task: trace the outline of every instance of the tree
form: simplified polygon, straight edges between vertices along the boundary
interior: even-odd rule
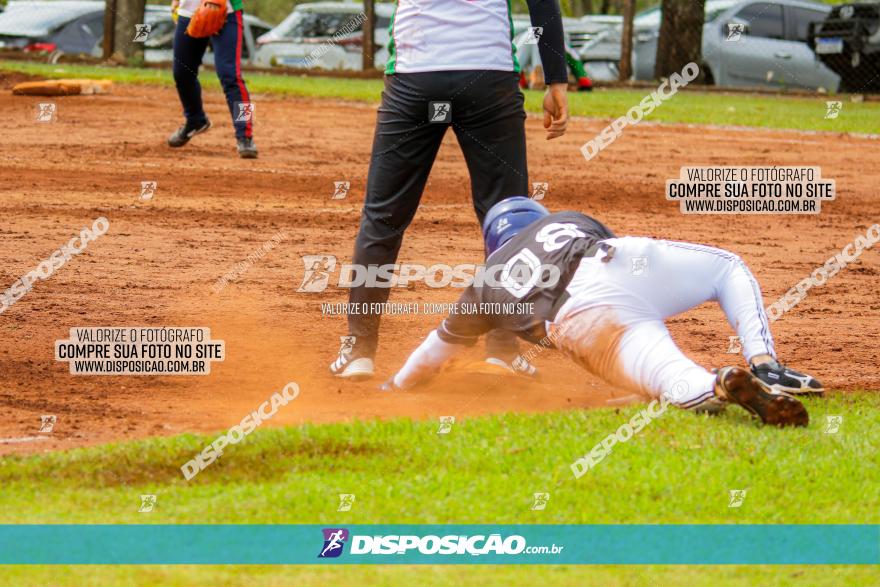
[[[667,77],[673,73],[681,72],[685,65],[691,62],[701,64],[702,31],[705,19],[704,0],[662,0],[662,17],[657,48],[654,74],[656,78]]]
[[[111,59],[122,62],[143,60],[144,42],[133,42],[136,32],[136,26],[144,23],[146,0],[108,0],[105,9],[105,37],[103,49],[105,59]]]
[[[621,51],[621,57],[619,67],[619,80],[624,82],[629,80],[632,75],[632,63],[633,33],[635,9],[635,0],[624,0]]]
[[[579,17],[593,13],[593,0],[571,0],[571,6],[572,16]],[[563,6],[567,3],[563,1]]]

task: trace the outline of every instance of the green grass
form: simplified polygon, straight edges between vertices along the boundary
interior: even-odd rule
[[[178,468],[216,436],[181,435],[0,460],[0,523],[628,523],[880,523],[880,394],[858,393],[808,401],[813,423],[805,430],[762,428],[735,407],[717,418],[670,410],[576,481],[568,465],[635,414],[642,406],[534,415],[514,414],[458,420],[449,435],[437,435],[437,421],[373,421],[257,430],[188,483]],[[443,585],[448,583],[529,585],[549,581],[563,585],[646,585],[660,582],[693,585],[780,585],[795,581],[804,585],[876,584],[877,567],[622,567],[450,568],[428,567],[319,569],[296,567],[161,566],[148,568],[116,567],[7,568],[2,572],[13,584],[244,584],[255,579],[268,584],[320,585],[351,580],[361,584]],[[546,511],[530,511],[533,492],[552,493]],[[352,512],[337,513],[339,492],[357,495]],[[824,433],[825,415],[845,416],[838,434]],[[728,508],[728,491],[746,488],[746,498],[741,508]],[[158,495],[154,512],[137,513],[141,494]]]
[[[556,587],[652,587],[656,585],[679,585],[693,587],[761,586],[768,587],[795,585],[802,587],[823,586],[834,587],[876,585],[880,574],[876,568],[852,566],[822,566],[806,567],[784,566],[727,566],[715,567],[693,566],[642,566],[630,567],[608,566],[503,566],[489,567],[444,566],[341,566],[332,568],[307,566],[187,566],[114,567],[72,566],[34,567],[30,566],[0,567],[6,584],[19,586],[97,586],[117,585],[172,586],[207,585],[226,586],[285,585],[325,587],[329,585],[378,587],[395,585],[429,587],[455,585],[530,587],[537,585],[552,585]]]
[[[810,401],[813,424],[807,429],[781,430],[755,425],[738,407],[715,419],[672,409],[577,481],[568,466],[640,409],[574,411],[539,415],[514,414],[458,421],[449,435],[438,435],[436,421],[393,420],[258,430],[188,483],[178,469],[214,437],[183,435],[31,456],[0,458],[0,523],[380,523],[515,523],[879,523],[880,515],[880,396],[860,393]],[[140,493],[157,494],[158,508],[148,515],[137,513]],[[840,434],[823,433],[824,414],[845,415]],[[530,511],[533,492],[551,491],[551,503],[545,511]],[[352,512],[337,514],[339,492],[358,495]],[[749,490],[742,508],[727,508],[729,489]]]
[[[806,97],[733,93],[727,94],[682,91],[654,111],[646,120],[658,122],[725,125],[783,129],[867,133],[880,134],[880,102],[851,102],[846,96],[831,98],[826,96]],[[305,76],[288,76],[249,72],[245,76],[251,92],[307,97],[352,100],[375,103],[379,100],[383,85],[380,79],[354,79]],[[104,78],[122,83],[173,86],[170,70],[78,65],[71,64],[55,65],[26,62],[0,61],[0,69],[54,78],[65,77]],[[647,94],[648,90],[598,89],[591,93],[570,93],[569,98],[571,115],[608,119],[613,119],[623,115]],[[825,101],[831,99],[839,99],[845,102],[838,119],[825,119],[826,108]],[[541,112],[542,92],[526,91],[526,109],[531,112]],[[220,89],[215,75],[206,72],[201,78],[206,87]]]

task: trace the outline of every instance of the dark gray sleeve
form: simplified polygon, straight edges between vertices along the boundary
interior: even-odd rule
[[[493,328],[491,317],[473,310],[479,307],[481,296],[472,284],[461,295],[456,305],[457,310],[448,316],[437,329],[437,334],[443,342],[468,346],[474,345],[480,337]]]
[[[527,0],[532,26],[541,28],[542,32],[539,39],[538,46],[544,72],[545,84],[568,83],[568,75],[565,54],[564,35],[561,12],[558,0]]]

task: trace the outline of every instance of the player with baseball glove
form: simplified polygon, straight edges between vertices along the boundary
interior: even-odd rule
[[[203,109],[198,72],[209,43],[213,50],[215,68],[225,94],[232,118],[239,156],[243,158],[256,158],[258,153],[253,139],[253,105],[241,73],[241,58],[243,38],[243,19],[242,0],[172,0],[172,13],[178,15],[173,48],[173,74],[186,122],[167,139],[169,146],[177,148],[185,145],[196,135],[207,131],[212,126]]]
[[[534,343],[555,347],[592,373],[612,383],[696,411],[718,411],[730,403],[738,404],[768,424],[806,426],[809,414],[795,395],[823,393],[823,386],[815,379],[778,363],[758,283],[739,256],[721,249],[694,244],[635,237],[616,237],[603,224],[583,214],[571,211],[552,214],[535,201],[518,196],[498,203],[487,214],[483,225],[488,275],[501,275],[494,285],[470,285],[461,296],[458,304],[492,309],[492,313],[454,312],[411,354],[402,369],[383,385],[382,390],[409,389],[434,375],[456,352],[492,329],[504,328]],[[664,320],[710,300],[717,301],[740,338],[751,372],[734,365],[711,372],[689,360],[672,341]],[[533,311],[518,313],[494,310],[518,306]]]

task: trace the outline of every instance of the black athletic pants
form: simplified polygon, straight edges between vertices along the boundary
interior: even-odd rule
[[[518,75],[512,72],[482,71],[446,71],[387,75],[379,109],[360,228],[356,241],[353,263],[364,266],[392,264],[396,262],[406,228],[413,219],[435,158],[448,127],[452,128],[462,149],[470,175],[473,204],[480,225],[487,211],[498,201],[514,196],[528,196],[524,100],[518,85]],[[381,314],[350,314],[349,334],[354,336],[357,355],[373,357],[377,346]],[[516,342],[511,335],[496,331],[490,334],[487,346],[490,354],[509,360],[516,352]],[[356,287],[350,291],[350,302],[355,304],[386,303],[390,288]]]

